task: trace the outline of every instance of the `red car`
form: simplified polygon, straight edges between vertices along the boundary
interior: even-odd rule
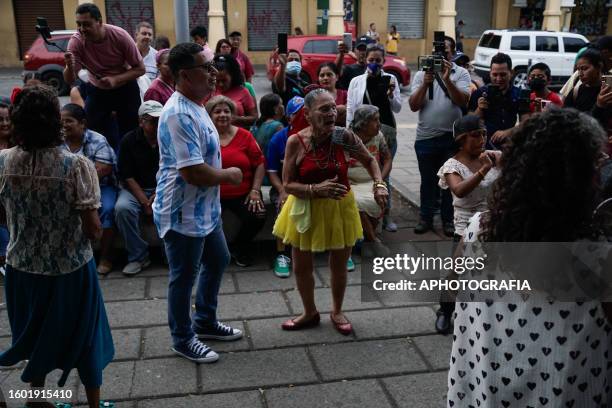
[[[54,46],[46,44],[39,35],[23,57],[24,67],[24,75],[28,73],[38,73],[43,81],[54,87],[58,91],[59,95],[67,95],[69,91],[69,86],[65,83],[63,78],[64,60],[64,53]],[[52,38],[49,40],[55,43],[62,48],[66,50],[69,40],[76,31],[74,30],[51,31]]]
[[[325,62],[335,62],[338,46],[338,42],[342,40],[342,36],[312,35],[304,36],[290,36],[288,39],[288,49],[294,49],[299,51],[302,56],[302,70],[308,75],[310,82],[316,82],[317,76],[317,70],[320,65]],[[384,67],[383,68],[385,72],[393,74],[402,86],[407,86],[410,81],[410,71],[407,66],[404,59],[389,54],[385,59]],[[267,63],[267,75],[269,80],[272,81],[278,69],[279,65],[276,52],[273,51]],[[351,56],[345,54],[344,61],[345,65],[353,64],[357,61]]]

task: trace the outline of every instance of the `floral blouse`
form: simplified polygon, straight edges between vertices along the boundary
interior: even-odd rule
[[[0,203],[5,208],[10,237],[7,255],[7,263],[20,271],[44,275],[60,275],[75,271],[91,260],[93,254],[89,239],[84,234],[79,210],[96,209],[100,206],[100,191],[97,174],[94,166],[86,157],[70,153],[59,147],[42,149],[29,153],[17,147],[0,151]]]

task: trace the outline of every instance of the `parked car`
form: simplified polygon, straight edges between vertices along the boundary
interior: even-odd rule
[[[40,35],[33,43],[26,53],[23,58],[24,68],[23,74],[32,73],[38,73],[42,81],[52,86],[57,90],[59,95],[67,95],[69,91],[69,87],[65,82],[63,77],[64,61],[64,53],[54,46],[46,44]],[[74,30],[61,30],[51,32],[51,37],[50,41],[55,43],[63,49],[67,49],[68,41],[76,31]]]
[[[477,73],[488,81],[491,58],[499,52],[507,54],[511,57],[515,73],[514,84],[520,87],[526,82],[528,66],[542,62],[547,64],[551,68],[552,86],[562,86],[573,73],[574,63],[577,52],[589,43],[587,38],[579,34],[564,32],[528,30],[519,30],[505,29],[503,30],[487,30],[482,35],[475,51],[475,58],[472,63]]]
[[[311,35],[303,36],[290,36],[288,39],[288,49],[294,49],[300,52],[302,56],[302,70],[307,75],[310,82],[316,81],[317,77],[316,73],[318,68],[322,63],[329,62],[335,62],[338,50],[338,42],[343,40],[343,36]],[[406,86],[410,83],[410,71],[403,58],[390,55],[386,57],[383,69],[385,72],[393,74],[401,85]],[[279,68],[278,55],[273,50],[267,63],[267,76],[271,82]],[[345,55],[344,60],[344,64],[352,64],[356,62],[355,58],[349,55]]]

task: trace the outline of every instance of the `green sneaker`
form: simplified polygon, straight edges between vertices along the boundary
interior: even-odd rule
[[[280,255],[275,259],[273,271],[275,275],[280,278],[287,278],[290,276],[291,266],[291,259],[284,255]]]
[[[350,272],[351,272],[355,270],[355,265],[352,259],[352,257],[349,257],[347,263],[347,271]]]

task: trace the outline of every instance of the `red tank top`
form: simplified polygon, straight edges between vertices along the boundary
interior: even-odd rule
[[[350,185],[348,179],[348,164],[346,159],[345,152],[341,145],[332,143],[331,137],[321,145],[317,145],[315,149],[309,149],[305,144],[300,135],[296,135],[306,152],[305,156],[299,166],[298,173],[298,182],[305,184],[316,184],[338,176],[338,182],[350,189]]]

